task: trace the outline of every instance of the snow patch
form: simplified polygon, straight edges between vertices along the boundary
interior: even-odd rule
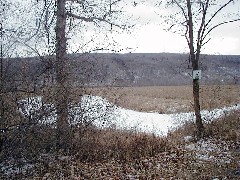
[[[227,164],[231,163],[232,159],[233,159],[229,150],[229,146],[226,142],[222,141],[218,141],[214,139],[209,139],[207,140],[201,140],[196,143],[192,143],[185,146],[186,149],[191,151],[195,152],[195,157],[200,161],[210,161],[219,164],[227,163]]]
[[[190,121],[191,122],[195,120],[195,117],[193,112],[184,113],[168,114],[151,113],[143,112],[139,112],[127,109],[122,108],[114,105],[105,99],[98,96],[84,95],[78,104],[73,104],[69,105],[69,121],[71,125],[78,125],[83,124],[87,122],[92,123],[98,127],[105,128],[113,126],[119,129],[124,129],[133,130],[150,133],[153,133],[160,136],[167,135],[168,132],[182,125],[186,122]],[[42,123],[49,124],[55,124],[57,118],[55,105],[51,104],[44,104],[42,101],[42,97],[38,96],[36,97],[32,97],[19,101],[19,111],[28,119],[34,119]],[[222,108],[223,109],[217,109],[210,111],[205,110],[201,111],[202,117],[206,123],[210,122],[215,119],[222,117],[227,114],[231,111],[240,109],[240,104],[236,105]]]

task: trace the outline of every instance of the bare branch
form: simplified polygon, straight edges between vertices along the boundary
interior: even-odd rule
[[[119,2],[123,0],[115,0],[117,1],[113,1],[110,5],[111,6],[118,3]]]
[[[183,14],[186,21],[188,21],[188,17],[185,10],[180,4],[177,0],[174,0],[174,4],[175,2],[177,6],[181,9],[182,13]]]
[[[190,46],[190,44],[188,36],[188,32],[189,28],[188,30],[188,25],[185,25],[186,29],[184,36],[187,42],[188,46]]]
[[[65,0],[71,2],[75,2],[81,4],[85,2],[85,0]]]
[[[41,57],[41,55],[39,51],[31,46],[32,45],[27,44],[27,42],[22,42],[17,40],[16,42],[17,42],[25,46],[31,50],[35,53],[37,54],[37,56]]]
[[[209,5],[209,0],[207,0],[204,6],[204,4],[200,4],[202,5],[202,19],[201,24],[198,31],[197,40],[197,54],[200,54],[200,50],[202,45],[202,36],[203,36],[205,32],[205,29],[206,25],[205,27],[206,16]]]
[[[84,0],[66,0],[66,3],[68,1],[69,2],[76,3],[81,5],[84,10],[86,6],[90,7],[91,6],[97,6],[97,4],[90,4],[88,1]]]
[[[208,43],[211,39],[210,37],[208,40],[203,43],[202,42],[202,46],[203,46]]]
[[[191,7],[191,3],[190,0],[187,0],[187,5],[188,21],[187,25],[188,27],[188,34],[189,38],[188,36],[189,44],[188,43],[189,47],[189,48],[191,56],[195,55],[194,54],[194,45],[193,40],[194,42],[193,29],[193,19]],[[195,59],[191,57],[191,60]],[[194,66],[193,68],[195,69]]]
[[[81,5],[84,10],[85,8],[84,1],[76,0],[65,0],[73,3],[77,3]]]
[[[203,41],[205,39],[208,34],[211,34],[209,33],[218,27],[222,25],[235,22],[240,21],[240,18],[237,19],[231,20],[222,22],[216,25],[209,29],[203,38]]]
[[[210,24],[214,17],[222,10],[229,4],[235,0],[229,0],[229,1],[220,7],[212,16],[206,24],[206,27]]]
[[[115,26],[122,29],[125,27],[123,26],[121,26],[117,24],[115,24],[106,19],[104,15],[104,18],[98,17],[87,17],[79,16],[69,12],[66,13],[66,14],[71,17],[81,20],[85,21],[86,22],[92,22],[96,23],[95,21],[105,22],[106,23],[112,25],[110,26]]]
[[[170,31],[175,25],[176,24],[172,24],[167,30],[168,31]]]

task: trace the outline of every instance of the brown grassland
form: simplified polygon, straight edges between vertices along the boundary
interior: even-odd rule
[[[144,87],[135,87],[101,88],[96,88],[88,89],[89,93],[94,95],[98,95],[106,98],[112,102],[122,107],[135,110],[146,112],[170,113],[177,112],[187,112],[193,110],[192,102],[193,98],[192,93],[192,86],[146,86]],[[220,108],[226,106],[232,105],[240,102],[240,85],[204,85],[200,87],[200,94],[201,108],[210,110],[216,108]]]
[[[82,129],[72,129],[73,139],[67,139],[71,144],[71,148],[66,151],[56,150],[54,145],[55,139],[55,132],[53,128],[42,126],[33,126],[23,129],[25,131],[15,130],[20,134],[15,134],[15,131],[9,132],[8,139],[10,145],[6,147],[6,152],[0,155],[6,158],[5,163],[0,163],[0,179],[77,179],[81,180],[90,179],[122,180],[173,179],[240,179],[240,111],[237,110],[215,121],[205,124],[206,137],[198,142],[194,137],[194,123],[190,122],[174,131],[169,133],[167,137],[160,137],[150,134],[126,130],[118,130],[113,127],[108,129],[99,129],[89,126],[82,134]],[[72,97],[76,100],[83,94],[89,94],[101,96],[106,98],[113,103],[125,108],[148,112],[152,111],[162,113],[168,113],[192,111],[192,86],[150,86],[148,87],[112,87],[80,89],[72,89],[73,93]],[[232,105],[240,102],[240,86],[228,85],[215,85],[213,86],[201,86],[201,105],[203,109],[212,109]],[[7,157],[10,151],[12,158]]]

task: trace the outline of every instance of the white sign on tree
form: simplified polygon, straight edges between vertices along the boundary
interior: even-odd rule
[[[193,70],[193,79],[201,79],[201,70]]]

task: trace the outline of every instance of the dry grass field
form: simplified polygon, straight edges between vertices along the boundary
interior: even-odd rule
[[[240,133],[239,114],[239,110],[210,123],[205,124],[206,138],[196,141],[195,136],[195,127],[193,123],[188,123],[174,131],[169,133],[167,137],[160,137],[150,134],[126,130],[118,130],[113,128],[105,129],[97,129],[91,126],[85,129],[77,128],[72,128],[72,135],[65,139],[70,147],[67,151],[63,149],[59,150],[56,147],[56,133],[55,129],[47,126],[34,126],[26,124],[23,129],[17,128],[12,131],[6,131],[6,146],[1,146],[5,148],[0,155],[0,179],[127,179],[197,179],[236,179],[240,179],[239,169],[240,159],[239,149],[240,145]],[[92,88],[90,89],[71,89],[73,93],[71,97],[75,101],[83,94],[89,94],[101,96],[122,107],[142,111],[153,111],[161,113],[192,111],[192,86],[153,86],[151,87]],[[218,108],[238,103],[240,102],[240,86],[201,86],[201,104],[204,109]],[[46,99],[51,96],[54,91],[45,91]]]
[[[89,90],[91,94],[101,96],[106,98],[112,102],[122,107],[140,111],[149,112],[167,113],[182,112],[187,112],[193,110],[192,99],[193,101],[192,92],[192,86],[147,86],[143,87],[129,87],[107,88],[93,88]],[[207,109],[220,108],[226,106],[232,105],[240,102],[240,85],[205,85],[200,87],[200,100],[202,109]]]

